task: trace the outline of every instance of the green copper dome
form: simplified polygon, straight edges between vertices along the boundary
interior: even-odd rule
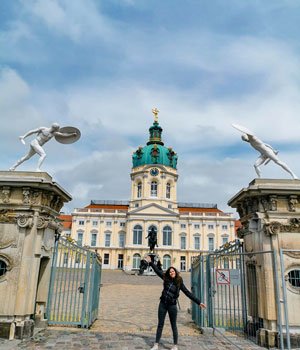
[[[149,129],[150,136],[146,146],[140,147],[134,152],[132,157],[133,163],[133,167],[137,167],[142,165],[153,164],[160,164],[168,166],[176,169],[177,163],[177,155],[172,148],[168,148],[164,146],[164,144],[161,139],[162,129],[159,125],[156,119],[153,124]]]

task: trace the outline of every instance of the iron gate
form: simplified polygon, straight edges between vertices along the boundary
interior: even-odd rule
[[[243,252],[243,246],[238,239],[234,242],[228,243],[218,250],[210,252],[207,252],[193,259],[192,267],[191,282],[193,292],[199,299],[207,304],[207,311],[200,310],[193,302],[192,307],[192,319],[201,327],[211,327],[217,330],[221,328],[237,334],[245,336],[255,341],[260,328],[263,328],[262,320],[259,316],[259,308],[258,298],[263,293],[268,293],[275,300],[274,307],[274,312],[278,314],[280,320],[281,310],[280,305],[279,290],[278,269],[275,251],[254,252],[248,253]],[[269,260],[270,271],[261,271],[259,265],[264,265],[263,260]],[[278,343],[282,348],[282,325],[279,321],[278,328],[278,333],[280,337]],[[266,281],[265,285],[259,285],[257,281],[257,276],[263,274]]]
[[[75,325],[83,327],[89,327],[97,318],[100,294],[101,272],[101,263],[97,254],[73,243],[65,238],[61,237],[56,241],[52,263],[49,292],[47,306],[47,318],[49,324],[66,325]]]
[[[192,317],[197,324],[202,327],[218,327],[227,329],[240,331],[244,329],[247,317],[247,311],[245,291],[244,274],[242,259],[242,245],[238,240],[231,244],[227,244],[221,249],[217,251],[209,252],[194,259],[192,266],[192,290],[200,299],[205,301],[207,305],[207,311],[203,312],[194,304],[192,308]]]

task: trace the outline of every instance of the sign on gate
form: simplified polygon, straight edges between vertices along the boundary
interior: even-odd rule
[[[230,285],[230,273],[229,269],[216,269],[216,283],[220,285]]]

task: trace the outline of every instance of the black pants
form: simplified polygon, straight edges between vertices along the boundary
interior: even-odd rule
[[[171,325],[173,334],[173,340],[175,345],[177,345],[178,339],[178,333],[176,319],[177,321],[177,305],[166,305],[161,300],[158,309],[158,323],[156,335],[156,343],[159,343],[164,325],[166,314],[168,312]]]

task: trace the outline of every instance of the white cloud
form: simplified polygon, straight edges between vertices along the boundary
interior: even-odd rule
[[[43,120],[31,101],[31,90],[27,83],[19,76],[15,70],[5,67],[7,68],[0,68],[0,92],[1,130],[1,144],[5,152],[6,157],[12,157],[12,151],[16,152],[20,147],[20,152],[22,152],[22,145],[18,140],[18,136],[24,133],[27,128],[32,128],[36,123],[39,124]],[[7,163],[1,165],[4,169],[8,167]]]
[[[12,19],[2,31],[0,44],[9,49],[0,56],[9,63],[0,69],[0,106],[2,126],[0,131],[2,148],[6,150],[0,161],[2,169],[7,169],[25,150],[16,137],[30,129],[57,121],[62,125],[74,125],[82,130],[82,138],[76,144],[62,145],[52,141],[45,147],[48,155],[43,168],[53,175],[74,197],[74,206],[86,205],[92,199],[128,199],[130,192],[130,178],[131,156],[133,149],[148,140],[148,129],[152,123],[151,107],[158,107],[160,123],[164,130],[163,139],[167,146],[172,146],[179,155],[178,199],[182,201],[215,202],[225,208],[228,199],[255,177],[253,165],[258,153],[241,141],[239,132],[230,126],[234,122],[246,126],[262,139],[280,150],[280,157],[300,176],[300,165],[298,165],[300,120],[299,51],[289,40],[270,36],[241,35],[233,31],[218,32],[215,28],[189,27],[189,23],[178,23],[176,30],[170,30],[163,22],[153,27],[138,25],[115,13],[101,11],[101,2],[71,0],[21,0],[20,17]],[[264,177],[290,177],[279,167],[271,163],[262,169]],[[80,76],[77,64],[83,51],[90,60],[82,62]],[[35,168],[37,157],[21,166],[27,170]],[[60,57],[61,45],[66,45],[64,54],[72,47],[71,57]],[[139,8],[139,2],[128,0],[125,5],[127,9]],[[132,19],[138,15],[148,12],[143,7],[143,11],[134,13]],[[106,44],[105,51],[99,42]]]
[[[67,1],[69,0],[22,0],[22,3],[26,11],[38,19],[50,29],[55,31],[58,35],[64,35],[68,37],[72,40],[78,43],[82,40],[86,41],[92,38],[100,37],[104,40],[107,35],[112,36],[112,28],[110,24],[98,9],[94,1],[88,0],[83,1],[77,0]]]

